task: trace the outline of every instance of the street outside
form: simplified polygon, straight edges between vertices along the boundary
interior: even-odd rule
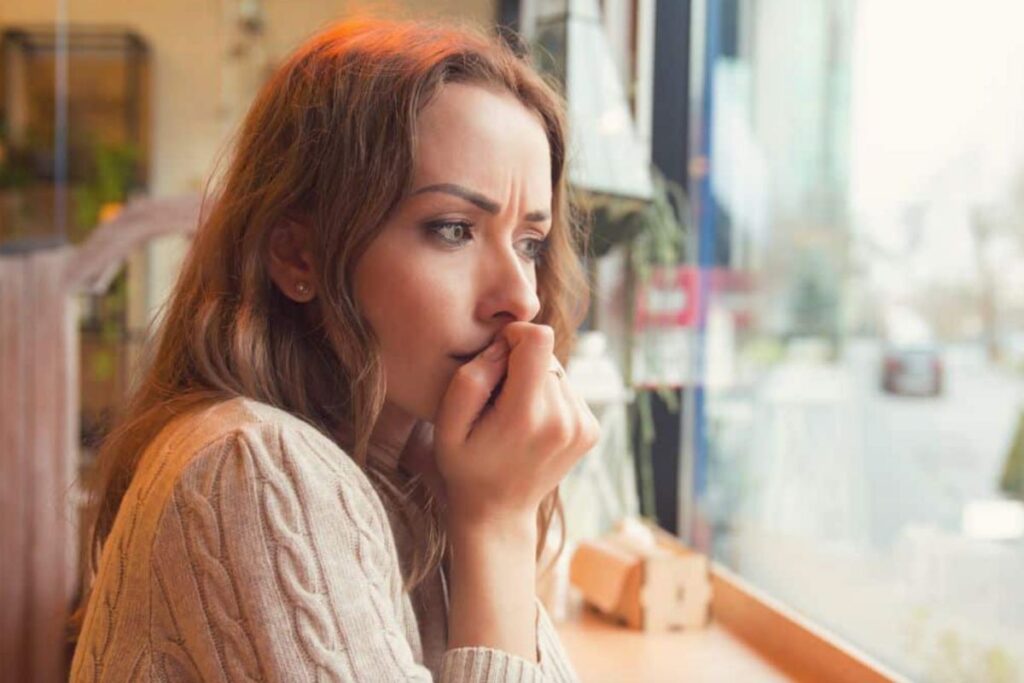
[[[996,541],[969,537],[962,532],[962,509],[971,501],[999,498],[998,483],[1024,401],[1024,379],[987,361],[983,347],[963,345],[944,348],[945,382],[943,394],[934,398],[894,396],[881,391],[882,346],[871,339],[847,342],[839,363],[791,360],[778,364],[749,390],[712,390],[707,406],[712,457],[705,505],[715,524],[715,555],[754,584],[898,672],[926,681],[1024,681],[1024,539]]]

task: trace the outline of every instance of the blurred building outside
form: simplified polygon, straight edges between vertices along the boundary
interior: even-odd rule
[[[1024,397],[1020,367],[1021,166],[1024,162],[1023,101],[1016,67],[1024,57],[1020,42],[1004,27],[1021,19],[1019,5],[993,1],[969,8],[924,3],[761,1],[709,2],[696,6],[705,30],[709,106],[698,130],[710,132],[710,199],[699,211],[713,226],[714,261],[749,273],[756,293],[745,328],[735,324],[735,297],[710,292],[707,316],[720,321],[705,328],[705,352],[733,356],[731,381],[710,383],[706,408],[708,479],[697,508],[710,527],[715,558],[875,659],[918,681],[1024,681],[1023,593],[1014,578],[1024,566],[1024,503],[1003,487]],[[939,397],[921,398],[888,394],[882,383],[885,349],[911,345],[935,349],[947,376]]]

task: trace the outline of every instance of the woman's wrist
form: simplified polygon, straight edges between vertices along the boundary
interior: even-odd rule
[[[530,519],[524,514],[493,515],[451,518],[448,533],[451,546],[450,577],[451,605],[449,617],[449,648],[483,646],[506,651],[531,661],[537,662],[535,589],[536,583],[536,518]]]
[[[492,544],[529,544],[531,548],[536,545],[538,533],[536,512],[530,513],[526,511],[518,512],[496,511],[468,513],[456,507],[449,506],[446,510],[447,524],[447,532],[453,546],[481,542]]]

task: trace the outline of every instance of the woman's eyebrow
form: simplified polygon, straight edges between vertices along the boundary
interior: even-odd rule
[[[450,194],[456,196],[472,203],[484,211],[495,215],[499,213],[500,207],[498,202],[468,188],[454,183],[442,183],[423,187],[415,191],[413,195],[429,192],[438,192]],[[526,213],[525,220],[533,222],[542,222],[550,219],[550,212],[538,210]]]

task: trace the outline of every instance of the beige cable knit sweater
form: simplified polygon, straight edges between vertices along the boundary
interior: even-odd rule
[[[172,421],[145,451],[105,547],[71,668],[71,681],[330,681],[557,682],[577,680],[543,604],[537,599],[538,663],[486,646],[447,649],[447,589],[442,568],[410,594],[402,590],[404,572],[419,536],[403,524],[398,512],[361,468],[332,441],[290,413],[240,397]]]

